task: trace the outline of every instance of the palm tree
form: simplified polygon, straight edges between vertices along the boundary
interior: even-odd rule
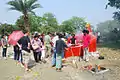
[[[11,10],[15,10],[21,12],[23,14],[24,18],[24,25],[26,30],[30,31],[29,19],[27,18],[29,18],[28,15],[29,13],[36,14],[32,11],[35,9],[41,7],[41,5],[35,2],[39,1],[37,0],[11,0],[13,1],[9,1],[7,4],[11,6],[9,9]]]

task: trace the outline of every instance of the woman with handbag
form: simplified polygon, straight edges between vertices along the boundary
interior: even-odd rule
[[[33,49],[34,58],[37,63],[40,61],[41,61],[41,40],[40,40],[38,35],[35,35],[32,41],[31,40],[31,44]]]

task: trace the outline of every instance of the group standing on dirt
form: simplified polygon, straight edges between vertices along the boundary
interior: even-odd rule
[[[30,38],[30,33],[28,31],[24,31],[24,35],[17,43],[17,45],[13,46],[14,50],[14,60],[15,60],[19,63],[24,67],[26,71],[29,71],[29,67],[28,64],[30,60],[31,56],[32,55],[34,56],[34,59],[36,63],[46,63],[46,58],[51,58],[52,60],[51,65],[52,63],[52,67],[56,67],[57,72],[58,71],[61,71],[62,67],[62,59],[64,59],[64,50],[68,48],[69,47],[68,44],[75,45],[76,43],[76,39],[75,34],[72,34],[72,37],[70,34],[64,33],[52,33],[48,32],[46,35],[38,33],[38,32],[33,33]],[[89,31],[87,30],[83,30],[83,40],[79,43],[83,43],[84,50],[84,54],[83,59],[87,61],[89,60],[88,57],[88,48],[90,40]],[[2,50],[3,48],[2,52],[2,56],[5,60],[6,59],[7,45],[8,44],[7,39],[5,35],[3,35],[1,40]],[[68,41],[68,38],[70,38],[70,41]],[[33,54],[31,54],[32,52]]]

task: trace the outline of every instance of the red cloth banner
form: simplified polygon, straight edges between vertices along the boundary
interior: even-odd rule
[[[91,38],[89,48],[89,52],[96,52],[96,37],[93,35],[91,35]]]
[[[69,50],[65,50],[65,58],[67,58],[73,56],[83,56],[83,46],[72,46],[67,49]]]

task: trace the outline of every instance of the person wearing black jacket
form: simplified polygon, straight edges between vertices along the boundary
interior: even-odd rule
[[[22,59],[23,61],[22,62],[24,66],[26,71],[29,71],[28,65],[31,54],[30,53],[30,38],[27,36],[29,36],[29,32],[27,31],[25,31],[24,34],[25,34],[18,42],[18,44],[21,50],[22,54]]]
[[[59,34],[59,40],[56,41],[56,47],[55,45],[56,51],[56,69],[57,71],[61,71],[62,65],[62,54],[65,48],[67,48],[67,46],[63,40],[60,38],[62,38],[62,34]]]

